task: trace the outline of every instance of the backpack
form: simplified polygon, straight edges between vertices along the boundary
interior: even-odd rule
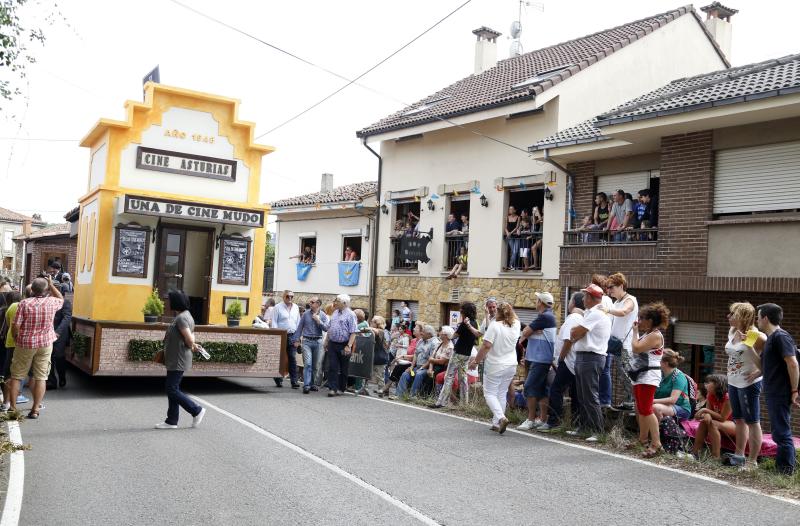
[[[680,451],[688,451],[690,448],[690,438],[679,422],[676,417],[668,416],[662,419],[659,425],[660,438],[662,446],[667,452],[674,454]]]
[[[697,384],[693,378],[689,375],[685,375],[688,381],[689,391],[687,397],[689,401],[690,405],[690,419],[695,417],[697,402],[698,388]]]

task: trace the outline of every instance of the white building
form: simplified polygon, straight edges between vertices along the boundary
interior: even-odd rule
[[[379,143],[383,166],[380,183],[382,210],[378,243],[376,312],[387,312],[399,300],[410,300],[424,322],[446,323],[455,303],[495,295],[515,305],[524,319],[533,315],[536,289],[559,293],[559,250],[568,221],[569,175],[557,166],[529,158],[526,145],[586,120],[641,93],[655,89],[673,79],[728,67],[728,49],[722,49],[693,8],[683,7],[566,42],[496,62],[497,32],[484,27],[473,32],[477,37],[474,73],[356,133],[366,143]],[[541,258],[538,267],[528,271],[504,270],[522,265],[522,260],[509,261],[508,245],[503,232],[509,205],[530,210],[537,206],[543,213],[543,226],[528,244],[541,238]],[[405,218],[409,210],[419,218],[418,232],[434,232],[428,251],[429,263],[410,263],[397,253],[398,241],[392,238],[394,222]],[[464,277],[451,282],[444,279],[460,245],[444,235],[447,218],[451,211],[470,216],[469,234],[461,241],[468,244],[469,265]]]
[[[278,297],[283,290],[290,289],[296,293],[295,302],[301,305],[305,304],[310,296],[320,296],[324,305],[337,294],[346,293],[352,297],[354,306],[369,310],[372,274],[371,266],[377,204],[377,182],[363,182],[333,188],[333,175],[323,173],[320,192],[293,197],[271,203],[271,213],[277,217],[274,289]],[[357,254],[359,279],[354,286],[340,285],[340,264],[345,260],[345,252],[348,247]],[[305,280],[298,279],[297,263],[301,262],[298,256],[308,248],[313,251],[314,257]]]
[[[29,234],[46,226],[37,213],[31,217],[0,207],[0,234],[2,238],[0,242],[0,276],[7,277],[18,286],[23,270],[23,254],[14,242],[15,237]]]

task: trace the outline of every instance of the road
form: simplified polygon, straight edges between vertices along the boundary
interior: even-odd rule
[[[33,448],[25,454],[25,487],[20,525],[224,524],[458,524],[695,524],[748,524],[756,521],[772,524],[796,524],[800,506],[677,473],[556,442],[540,440],[514,432],[500,437],[485,425],[385,401],[352,397],[326,398],[322,392],[304,395],[287,387],[277,389],[267,380],[186,379],[183,390],[212,405],[201,428],[164,431],[152,429],[165,415],[166,403],[160,379],[128,379],[90,378],[74,373],[68,388],[48,393],[40,420],[23,422],[22,437]],[[183,412],[181,426],[191,422]]]

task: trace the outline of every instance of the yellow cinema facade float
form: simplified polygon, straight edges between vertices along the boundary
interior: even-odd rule
[[[163,367],[146,360],[164,334],[166,324],[144,324],[143,306],[155,288],[166,306],[161,322],[169,322],[171,311],[167,295],[169,290],[182,289],[190,299],[190,310],[197,325],[197,339],[212,346],[212,362],[195,361],[193,374],[217,376],[275,376],[279,370],[285,333],[247,327],[261,308],[266,219],[270,208],[259,203],[261,158],[275,149],[253,142],[255,124],[238,120],[238,100],[150,82],[146,84],[144,102],[126,101],[126,120],[101,119],[79,144],[91,150],[87,193],[81,198],[74,308],[76,338],[70,360],[89,373],[99,375],[140,375],[163,374]],[[242,328],[226,328],[226,306],[235,301],[242,303]]]

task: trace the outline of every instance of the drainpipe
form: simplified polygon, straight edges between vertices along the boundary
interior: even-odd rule
[[[375,219],[373,232],[371,233],[372,241],[370,260],[371,271],[369,292],[370,296],[370,317],[376,316],[376,297],[375,292],[377,280],[377,263],[379,236],[380,219],[381,213],[380,206],[375,207]],[[367,144],[367,139],[365,136],[362,140],[362,145],[378,158],[378,173],[376,197],[379,204],[381,199],[383,158]]]
[[[567,223],[567,230],[572,230],[573,222],[573,209],[574,187],[574,176],[571,172],[554,160],[549,155],[549,149],[544,149],[544,157],[543,161],[557,168],[568,175],[567,189],[568,218]]]

